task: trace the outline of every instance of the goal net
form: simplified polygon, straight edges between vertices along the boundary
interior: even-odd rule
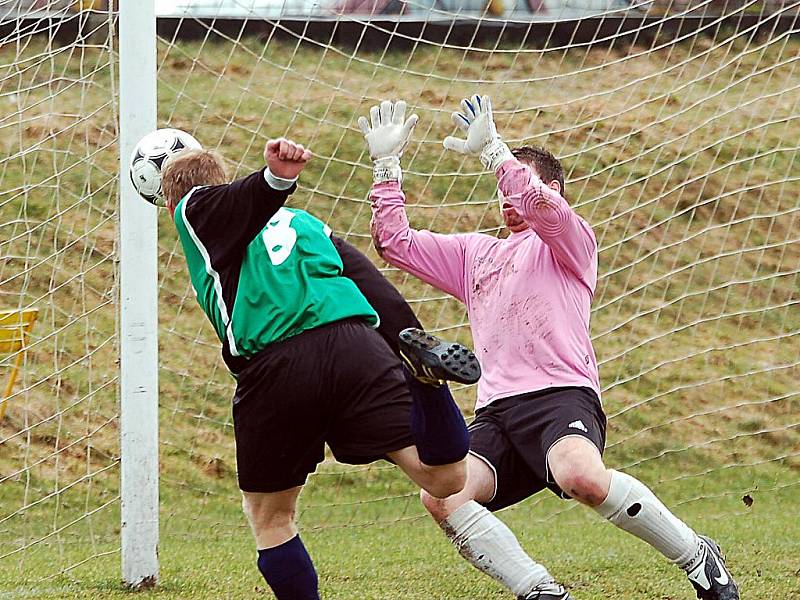
[[[326,5],[288,2],[267,10],[252,1],[158,3],[158,125],[181,128],[224,155],[231,173],[240,177],[261,167],[264,142],[270,137],[291,136],[315,153],[289,205],[311,211],[370,257],[403,292],[427,328],[469,344],[468,316],[456,300],[385,265],[373,251],[369,234],[371,165],[355,121],[381,99],[405,99],[421,120],[402,164],[412,226],[444,233],[475,232],[503,236],[493,177],[473,161],[444,152],[440,141],[451,132],[450,113],[462,98],[476,92],[491,95],[498,128],[510,145],[546,145],[565,166],[567,198],[597,233],[600,270],[591,324],[608,420],[607,462],[640,477],[679,510],[744,526],[752,505],[800,485],[800,281],[800,91],[798,2],[753,0],[626,3],[569,0],[526,3],[379,2]],[[39,310],[25,348],[0,355],[3,378],[23,358],[0,425],[0,572],[15,586],[100,572],[116,581],[119,556],[119,434],[117,302],[118,88],[114,14],[97,1],[76,12],[71,3],[0,1],[0,311]],[[161,536],[164,544],[213,544],[228,538],[250,540],[239,506],[230,404],[234,384],[219,356],[218,343],[195,300],[174,229],[163,211],[159,234]],[[387,464],[348,468],[327,460],[312,477],[300,503],[299,523],[308,536],[345,536],[364,528],[427,527],[415,490]],[[570,505],[539,496],[503,513],[514,522],[556,521],[575,533],[588,524]],[[472,416],[474,388],[456,389],[466,416]]]

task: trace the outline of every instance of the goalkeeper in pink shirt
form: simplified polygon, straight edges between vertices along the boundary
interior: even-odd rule
[[[524,600],[569,600],[573,596],[542,566],[525,553],[512,532],[492,512],[521,501],[545,489],[588,505],[611,523],[645,541],[685,571],[700,600],[738,600],[740,595],[716,542],[698,534],[673,514],[641,481],[606,467],[603,462],[606,420],[601,404],[597,364],[589,333],[590,307],[597,280],[597,244],[590,225],[573,211],[566,200],[562,167],[557,159],[541,148],[523,147],[511,151],[496,132],[488,96],[475,96],[462,102],[453,119],[466,138],[447,137],[443,142],[446,149],[480,158],[483,165],[496,174],[502,215],[511,236],[501,239],[478,233],[446,235],[411,229],[406,215],[400,159],[418,119],[416,115],[405,119],[405,102],[383,102],[358,120],[374,163],[372,236],[382,258],[460,300],[468,311],[474,343],[484,373],[478,385],[475,419],[471,422],[467,485],[462,491],[443,500],[422,492],[422,502],[464,558]]]

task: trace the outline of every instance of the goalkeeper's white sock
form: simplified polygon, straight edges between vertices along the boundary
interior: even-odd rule
[[[509,528],[485,508],[474,501],[469,501],[451,514],[441,525],[447,535],[463,557],[476,568],[495,579],[517,596],[524,596],[539,584],[552,579],[546,568],[532,560],[524,551]]]
[[[611,481],[609,493],[605,501],[594,509],[601,515],[615,525],[648,543],[674,563],[681,567],[686,567],[702,553],[701,540],[693,530],[669,511],[647,487],[636,479],[626,474],[611,470]]]

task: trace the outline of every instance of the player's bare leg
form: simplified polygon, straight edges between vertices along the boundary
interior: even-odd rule
[[[428,465],[421,460],[415,445],[388,454],[388,456],[399,468],[405,472],[412,481],[429,494],[436,497],[446,497],[462,490],[466,482],[467,472],[466,459],[462,459],[456,462],[442,465]]]
[[[302,543],[294,520],[297,500],[302,487],[295,488],[273,493],[257,493],[243,492],[243,508],[254,533],[258,554],[258,568],[278,600],[319,600],[317,575],[310,557]]]
[[[467,458],[467,483],[462,491],[446,498],[437,498],[423,490],[421,497],[423,504],[464,558],[478,569],[492,577],[520,598],[527,600],[567,600],[571,598],[564,588],[555,582],[545,567],[537,563],[526,554],[513,534],[506,525],[479,503],[491,500],[495,492],[496,483],[494,473],[484,461],[470,454]]]
[[[299,533],[294,520],[297,500],[302,487],[295,487],[284,491],[273,493],[257,493],[243,492],[242,506],[254,535],[258,549],[279,546]]]
[[[606,468],[596,447],[582,436],[568,436],[555,443],[547,454],[548,466],[554,479],[561,489],[575,499],[593,508],[611,523],[645,541],[686,572],[700,600],[739,600],[738,589],[715,542],[703,536],[699,536],[687,525],[670,512],[646,486],[631,476]]]

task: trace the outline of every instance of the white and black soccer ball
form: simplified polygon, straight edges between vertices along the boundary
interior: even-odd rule
[[[178,152],[185,149],[202,149],[200,143],[191,135],[181,130],[170,128],[162,128],[147,135],[139,141],[132,153],[129,167],[132,184],[138,193],[146,200],[157,206],[164,206],[165,200],[163,196],[161,182],[161,169],[168,158]]]

